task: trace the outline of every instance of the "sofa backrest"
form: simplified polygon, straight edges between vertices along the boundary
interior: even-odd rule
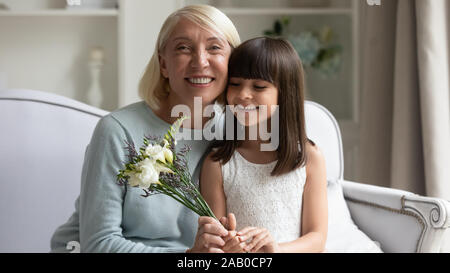
[[[305,101],[305,113],[307,137],[316,143],[320,148],[325,156],[326,164],[327,178],[330,180],[342,180],[344,172],[344,164],[342,140],[340,130],[337,122],[333,115],[324,107],[317,103],[309,101]]]
[[[81,170],[85,151],[98,120],[108,112],[90,106],[71,99],[39,91],[18,89],[1,91],[0,96],[0,209],[0,215],[2,222],[0,229],[0,252],[48,252],[50,248],[50,238],[57,227],[66,221],[74,211],[73,205],[80,192],[80,184]]]

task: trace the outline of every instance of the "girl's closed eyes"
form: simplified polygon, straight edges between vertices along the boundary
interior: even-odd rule
[[[267,88],[270,83],[264,81],[258,80],[250,80],[248,81],[252,81],[252,83],[251,85],[254,89],[259,90],[263,90]],[[242,83],[238,81],[234,80],[236,81],[231,81],[229,82],[229,86],[236,87],[240,86]],[[242,80],[244,80],[243,78]]]

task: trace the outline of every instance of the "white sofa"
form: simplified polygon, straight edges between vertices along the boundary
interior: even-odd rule
[[[444,234],[450,225],[450,203],[446,200],[424,197],[405,191],[369,185],[347,181],[343,179],[344,162],[341,135],[337,122],[330,112],[322,106],[313,102],[306,102],[305,112],[308,137],[315,141],[325,154],[328,180],[337,180],[342,187],[343,194],[352,219],[358,228],[379,244],[384,252],[440,252],[443,241]]]
[[[29,90],[8,90],[0,92],[0,152],[1,156],[0,163],[1,168],[0,177],[0,215],[2,222],[0,229],[0,252],[48,252],[50,248],[50,238],[57,227],[66,221],[74,210],[74,203],[80,192],[80,184],[81,172],[85,149],[90,140],[91,135],[97,122],[106,112],[70,99],[44,92]]]
[[[81,170],[85,150],[97,121],[108,113],[71,99],[39,91],[27,90],[8,90],[0,92],[0,167],[0,215],[2,222],[0,229],[0,252],[48,252],[50,248],[50,238],[56,228],[67,220],[74,210],[74,203],[79,194]],[[312,102],[306,102],[307,133],[321,148],[326,158],[329,183],[329,199],[330,225],[340,224],[347,213],[351,225],[355,224],[373,240],[379,242],[384,252],[439,252],[443,234],[450,224],[450,203],[442,199],[422,197],[408,192],[356,183],[343,180],[343,155],[340,131],[334,118],[324,107]]]

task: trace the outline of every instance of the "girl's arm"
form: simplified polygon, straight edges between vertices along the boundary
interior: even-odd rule
[[[242,243],[236,235],[236,221],[234,215],[230,213],[227,218],[226,196],[223,187],[223,181],[221,167],[220,163],[217,161],[213,161],[210,153],[204,161],[202,167],[200,178],[200,191],[205,200],[217,218],[229,231],[227,236],[223,237],[225,244],[222,248],[223,251],[228,252],[242,252],[246,242]]]
[[[319,148],[308,143],[306,146],[307,155],[306,172],[307,177],[304,189],[303,196],[301,238],[290,242],[280,244],[280,248],[281,252],[324,252],[328,227],[328,212],[327,189],[325,158]]]
[[[221,169],[220,162],[211,160],[211,152],[205,159],[202,166],[200,177],[200,191],[205,200],[217,218],[220,219],[226,215],[226,199],[225,194],[223,188],[223,182]]]

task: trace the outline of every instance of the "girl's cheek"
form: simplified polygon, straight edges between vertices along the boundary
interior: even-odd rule
[[[230,88],[227,87],[226,92],[225,90],[226,94],[226,99],[228,103],[229,105],[232,100],[233,98],[233,93],[230,89]]]

